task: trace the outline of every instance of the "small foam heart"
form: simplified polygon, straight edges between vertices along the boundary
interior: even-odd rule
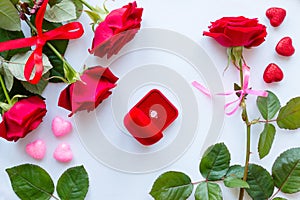
[[[60,117],[55,117],[52,121],[52,130],[53,134],[57,137],[59,137],[69,134],[72,130],[72,124],[71,122],[64,119]]]
[[[43,159],[45,155],[46,151],[46,145],[44,141],[42,140],[37,140],[35,141],[30,143],[26,145],[26,149],[25,149],[27,154],[31,156],[33,158],[39,160]]]
[[[278,82],[282,80],[284,76],[283,72],[282,71],[279,66],[274,63],[270,63],[266,68],[263,75],[263,78],[266,83]]]
[[[55,150],[53,156],[57,161],[62,162],[70,162],[73,158],[73,154],[69,144],[65,143],[61,143],[63,144],[59,144]]]
[[[278,54],[284,56],[292,56],[295,52],[295,48],[293,47],[292,40],[291,38],[287,36],[288,37],[284,37],[277,43],[279,44],[277,44],[275,49]]]
[[[268,9],[267,8],[266,15],[269,20],[270,20],[270,24],[274,27],[278,27],[284,20],[286,16],[286,10],[282,8],[276,7],[272,7]]]

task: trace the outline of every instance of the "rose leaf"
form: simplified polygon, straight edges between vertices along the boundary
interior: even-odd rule
[[[63,173],[59,179],[57,184],[57,188],[56,189],[59,197],[63,200],[71,199],[82,200],[84,199],[88,191],[89,184],[89,180],[88,175],[84,167],[82,166],[76,166],[78,167],[74,167],[70,168]]]
[[[32,53],[32,51],[27,51],[29,52],[14,55],[10,60],[10,63],[3,63],[4,67],[8,68],[15,78],[20,80],[22,81],[26,81],[24,74],[25,66],[26,63],[29,57]],[[47,73],[52,67],[51,62],[50,64],[49,60],[46,55],[43,54],[43,59],[42,57],[44,67],[43,74]],[[32,79],[34,75],[34,74],[32,72],[31,77]]]
[[[12,74],[8,68],[7,68],[3,65],[2,64],[3,68],[3,76],[5,83],[6,88],[9,92],[10,90],[11,92],[12,86],[13,88],[14,78]]]
[[[274,125],[267,123],[266,123],[262,132],[260,135],[258,146],[258,150],[260,159],[264,158],[269,153],[272,146],[273,141],[276,133],[276,129]]]
[[[239,178],[243,178],[244,174],[244,167],[243,167],[240,165],[233,165],[232,167],[231,165],[227,172],[225,177],[233,176]]]
[[[300,191],[300,148],[292,148],[282,153],[275,161],[272,167],[272,175],[274,180],[275,186],[279,188],[282,192],[287,193],[295,193],[299,191]]]
[[[242,179],[232,176],[229,176],[224,179],[224,184],[226,187],[233,188],[249,188],[249,186],[247,182],[242,180]]]
[[[21,29],[21,24],[20,19],[18,13],[16,9],[10,0],[1,0],[0,3],[0,28],[11,31],[20,31]]]
[[[163,174],[158,177],[154,183],[150,192],[150,195],[156,200],[183,200],[188,198],[191,194],[193,190],[193,184],[191,183],[191,179],[185,174],[181,172],[171,171]]]
[[[48,21],[50,22],[59,23],[74,20],[76,19],[76,9],[75,5],[72,0],[62,0],[62,1],[54,5],[50,8],[46,10],[44,18]]]
[[[49,76],[49,72],[45,74],[40,80],[37,84],[32,84],[26,81],[23,81],[21,82],[24,88],[30,92],[34,94],[42,95],[42,94],[44,90],[48,84],[48,80],[47,79]]]
[[[246,189],[247,193],[254,199],[267,199],[272,195],[274,188],[274,183],[272,177],[267,170],[262,167],[258,165],[252,164],[249,165],[247,182],[249,185],[251,187]]]
[[[8,174],[14,191],[20,199],[25,200],[45,200],[50,199],[54,191],[54,185],[52,180],[48,173],[45,170],[38,166],[30,164],[21,165],[6,169],[6,171]]]
[[[280,102],[278,98],[275,94],[270,91],[268,91],[268,95],[267,97],[263,97],[259,96],[257,99],[256,103],[259,110],[262,116],[265,120],[269,120],[273,118],[279,110],[280,108]]]
[[[300,97],[296,97],[296,98],[291,99],[285,106],[280,109],[277,119],[277,124],[280,128],[294,130],[300,128]]]
[[[209,182],[201,182],[197,187],[195,193],[195,199],[198,200],[222,200],[222,192],[220,187],[218,184]]]
[[[219,180],[226,175],[227,172],[229,168],[230,160],[230,154],[225,144],[223,143],[218,143],[208,148],[205,152],[201,160],[199,168],[202,175],[204,177],[208,180]]]
[[[74,3],[76,10],[76,19],[77,19],[81,16],[83,9],[83,5],[81,1],[79,0],[72,0],[73,4]]]

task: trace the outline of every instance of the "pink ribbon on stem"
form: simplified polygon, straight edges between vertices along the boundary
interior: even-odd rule
[[[236,104],[236,105],[231,111],[227,112],[226,113],[225,111],[226,115],[231,115],[235,113],[239,107],[245,95],[250,94],[263,97],[267,97],[268,96],[268,92],[266,91],[256,90],[252,90],[249,86],[250,70],[248,66],[244,65],[243,66],[243,87],[239,90],[216,94],[219,95],[226,95],[239,94],[239,98],[233,101],[226,104],[225,103],[224,109],[227,110],[231,105]],[[208,89],[204,86],[196,81],[193,81],[192,84],[193,86],[199,90],[199,91],[208,96],[211,97],[211,95]]]
[[[267,97],[268,96],[268,92],[266,91],[256,90],[252,90],[249,86],[250,70],[248,66],[244,65],[243,66],[243,87],[239,90],[229,92],[218,94],[219,95],[224,95],[239,94],[239,98],[233,101],[226,104],[225,104],[224,108],[225,110],[229,108],[232,104],[236,104],[236,105],[231,111],[227,112],[224,112],[228,115],[231,115],[235,113],[239,107],[245,95],[249,94],[263,97]]]
[[[206,95],[206,96],[211,97],[210,91],[204,86],[198,82],[197,81],[193,81],[192,84],[195,88],[196,88],[201,92]]]

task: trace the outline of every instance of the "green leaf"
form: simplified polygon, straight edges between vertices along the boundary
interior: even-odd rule
[[[224,181],[224,183],[226,187],[237,188],[249,188],[249,187],[248,183],[240,179],[242,179],[244,175],[244,167],[243,167],[239,165],[233,165],[232,167],[231,165],[227,172]]]
[[[9,69],[2,64],[1,66],[2,68],[2,72],[5,83],[6,88],[8,91],[12,91],[11,90],[13,86],[14,78],[12,74]]]
[[[185,174],[181,172],[170,171],[160,175],[154,183],[150,192],[150,195],[156,200],[184,200],[188,198],[191,194],[193,190],[193,185],[191,182],[190,178]]]
[[[272,200],[288,200],[286,198],[278,197],[277,197]]]
[[[8,174],[14,191],[18,196],[20,199],[25,200],[46,200],[50,199],[54,191],[54,185],[52,180],[48,173],[45,170],[38,166],[30,164],[24,164],[22,165],[16,166],[5,170]]]
[[[195,193],[195,199],[198,200],[222,200],[222,193],[221,189],[218,184],[209,182],[201,182],[197,187]]]
[[[48,80],[47,79],[49,76],[49,72],[45,74],[40,80],[37,84],[32,84],[26,81],[23,81],[21,82],[24,88],[30,92],[34,94],[36,94],[41,95],[48,84]]]
[[[2,42],[16,39],[23,38],[25,37],[22,31],[9,31],[4,29],[0,29],[0,42]],[[6,51],[0,52],[0,56],[4,58],[6,60],[10,60],[10,58],[14,55],[18,53],[24,53],[30,50],[30,48],[28,47],[24,48],[22,48]]]
[[[279,110],[280,108],[280,102],[278,98],[275,94],[270,91],[268,91],[268,95],[269,96],[265,97],[258,96],[256,103],[259,110],[261,114],[264,119],[269,120],[273,118]]]
[[[242,180],[242,179],[232,176],[229,176],[224,179],[224,184],[226,187],[233,188],[249,188],[249,186],[247,182]]]
[[[76,9],[75,5],[72,0],[62,0],[62,1],[54,5],[49,9],[46,10],[44,17],[47,21],[57,23],[59,23],[74,20],[76,19]]]
[[[18,80],[19,79],[14,78],[13,86],[10,92],[9,91],[9,96],[12,98],[17,95],[30,96],[34,95],[34,94],[25,89],[23,85],[22,86],[22,81]]]
[[[300,97],[296,97],[296,98],[291,99],[285,106],[280,109],[277,119],[277,123],[280,128],[288,129],[293,130],[300,128]]]
[[[258,146],[258,150],[260,159],[264,158],[269,153],[272,146],[276,131],[275,126],[271,124],[267,123],[266,123],[262,132],[260,135]]]
[[[13,5],[16,5],[19,1],[20,0],[10,0]]]
[[[49,2],[48,2],[50,6],[52,6],[61,2],[63,0],[49,0]]]
[[[230,168],[228,170],[226,174],[226,178],[227,177],[233,176],[241,179],[242,177],[243,179],[244,173],[244,167],[243,167],[240,165],[232,165],[234,166],[230,166]]]
[[[272,195],[274,188],[274,183],[272,177],[267,170],[262,167],[258,165],[252,164],[249,165],[247,183],[249,184],[250,188],[246,189],[247,193],[255,200],[263,200],[267,199]]]
[[[0,3],[0,28],[11,31],[20,31],[21,29],[21,24],[20,19],[18,13],[16,9],[10,0],[1,0]]]
[[[72,1],[74,4],[76,8],[76,19],[78,19],[81,15],[83,11],[83,5],[81,1],[79,0],[72,0]]]
[[[25,65],[29,57],[32,53],[32,51],[29,51],[23,54],[17,54],[12,57],[10,61],[10,63],[3,63],[6,68],[8,68],[15,78],[16,78],[22,81],[26,81],[24,74]],[[52,66],[48,59],[46,55],[43,54],[43,65],[44,67],[43,74],[47,73],[52,67]],[[32,79],[34,75],[34,70],[31,76]]]
[[[70,168],[62,174],[58,181],[56,190],[61,200],[72,200],[70,199],[82,200],[84,199],[88,191],[89,183],[88,175],[84,167],[83,166],[80,166],[76,167]]]
[[[299,191],[300,191],[300,148],[292,148],[282,153],[275,161],[272,167],[272,175],[274,180],[275,186],[285,193],[295,193]]]
[[[219,180],[226,175],[226,173],[229,168],[230,158],[230,154],[225,144],[224,143],[220,143],[212,146],[207,149],[204,154],[201,160],[199,168],[202,175],[204,177],[208,180]]]

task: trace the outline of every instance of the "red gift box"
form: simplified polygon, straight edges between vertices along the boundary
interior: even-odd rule
[[[128,112],[124,118],[124,124],[127,129],[134,138],[139,142],[144,145],[150,145],[154,144],[160,140],[163,136],[162,130],[163,131],[176,119],[178,115],[178,111],[174,105],[157,89],[153,89],[148,93]]]

